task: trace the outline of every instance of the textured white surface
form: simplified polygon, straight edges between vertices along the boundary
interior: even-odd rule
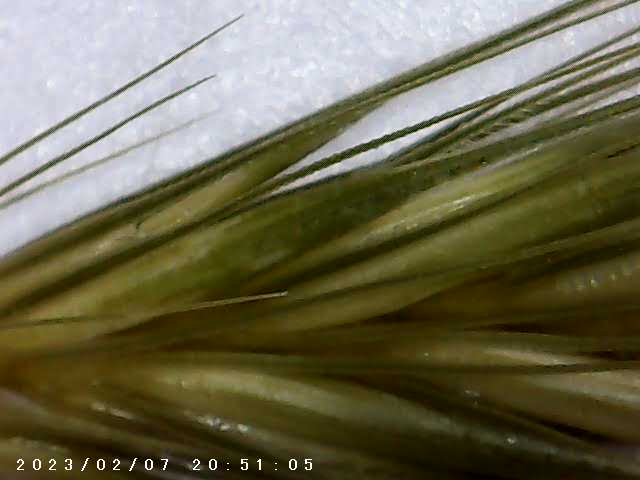
[[[208,112],[207,118],[182,131],[39,194],[0,213],[0,254],[86,211],[196,163],[367,86],[562,3],[557,0],[171,0],[0,0],[0,153],[8,150],[47,126],[110,91],[236,15],[246,13],[244,19],[167,70],[0,168],[0,186],[170,91],[214,72],[219,76],[206,85],[151,114],[37,179],[43,181]],[[323,149],[326,154],[517,83],[640,21],[640,8],[634,6],[544,41],[399,98]]]

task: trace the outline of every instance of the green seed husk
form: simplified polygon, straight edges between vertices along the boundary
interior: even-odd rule
[[[16,459],[120,459],[127,467],[135,456],[170,460],[170,468],[155,478],[203,478],[189,467],[194,458],[235,462],[264,460],[269,471],[228,472],[229,478],[300,478],[300,473],[270,468],[294,458],[314,461],[307,478],[559,479],[640,479],[639,461],[607,447],[638,443],[640,343],[634,300],[636,272],[611,281],[637,264],[640,162],[638,95],[598,106],[638,82],[640,69],[621,65],[638,57],[638,43],[610,49],[639,32],[633,28],[520,85],[330,156],[290,174],[278,175],[389,99],[536,40],[632,4],[637,0],[574,0],[514,28],[406,72],[65,225],[0,259],[0,469],[13,472]],[[439,129],[380,163],[294,188],[291,183],[327,166],[437,124]],[[3,164],[132,87],[217,33],[221,28],[150,71],[0,157]],[[1,189],[0,208],[7,208],[63,178],[11,197],[12,189],[126,124],[129,118]],[[591,288],[558,289],[583,278]],[[149,478],[150,472],[137,468],[126,476]],[[616,331],[601,330],[616,318]],[[119,472],[107,472],[100,478],[120,478]]]

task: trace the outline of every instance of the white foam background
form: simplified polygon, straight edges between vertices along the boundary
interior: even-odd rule
[[[0,254],[103,204],[184,169],[381,80],[558,5],[560,0],[87,0],[0,0],[0,153],[8,150],[36,133],[110,91],[240,13],[246,17],[219,36],[123,96],[0,167],[0,186],[5,184],[161,96],[206,75],[217,72],[218,78],[147,116],[39,177],[31,186],[206,113],[207,118],[182,131],[40,193],[0,212]],[[640,7],[633,6],[560,34],[398,98],[322,149],[318,155],[332,152],[510,86],[638,23]],[[390,151],[391,145],[365,158],[378,157]]]

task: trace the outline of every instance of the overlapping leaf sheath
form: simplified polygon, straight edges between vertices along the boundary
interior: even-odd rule
[[[494,56],[605,12],[633,2],[619,2],[591,13],[590,8],[599,6],[604,2],[576,0],[491,38],[432,61],[347,99],[219,157],[192,171],[76,223],[72,228],[66,228],[31,245],[5,262],[0,268],[21,291],[9,294],[2,304],[4,309],[10,311],[69,286],[125,260],[167,240],[179,225],[188,225],[216,212],[245,191],[265,180],[329,139],[350,122],[358,118],[383,101],[408,90],[440,78]]]

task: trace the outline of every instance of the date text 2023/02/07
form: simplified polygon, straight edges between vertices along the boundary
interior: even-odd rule
[[[136,458],[127,459],[117,458],[86,458],[82,459],[62,458],[38,458],[30,459],[20,458],[16,460],[16,471],[29,473],[55,472],[59,471],[70,472],[103,472],[107,471],[118,472],[134,472],[143,471],[148,472],[159,471],[166,472],[171,466],[171,460],[167,458]],[[313,459],[307,458],[303,459],[269,460],[258,458],[244,458],[235,461],[213,458],[194,458],[186,465],[179,465],[195,472],[234,471],[271,471],[276,472],[280,470],[293,472],[298,471],[313,471]]]

